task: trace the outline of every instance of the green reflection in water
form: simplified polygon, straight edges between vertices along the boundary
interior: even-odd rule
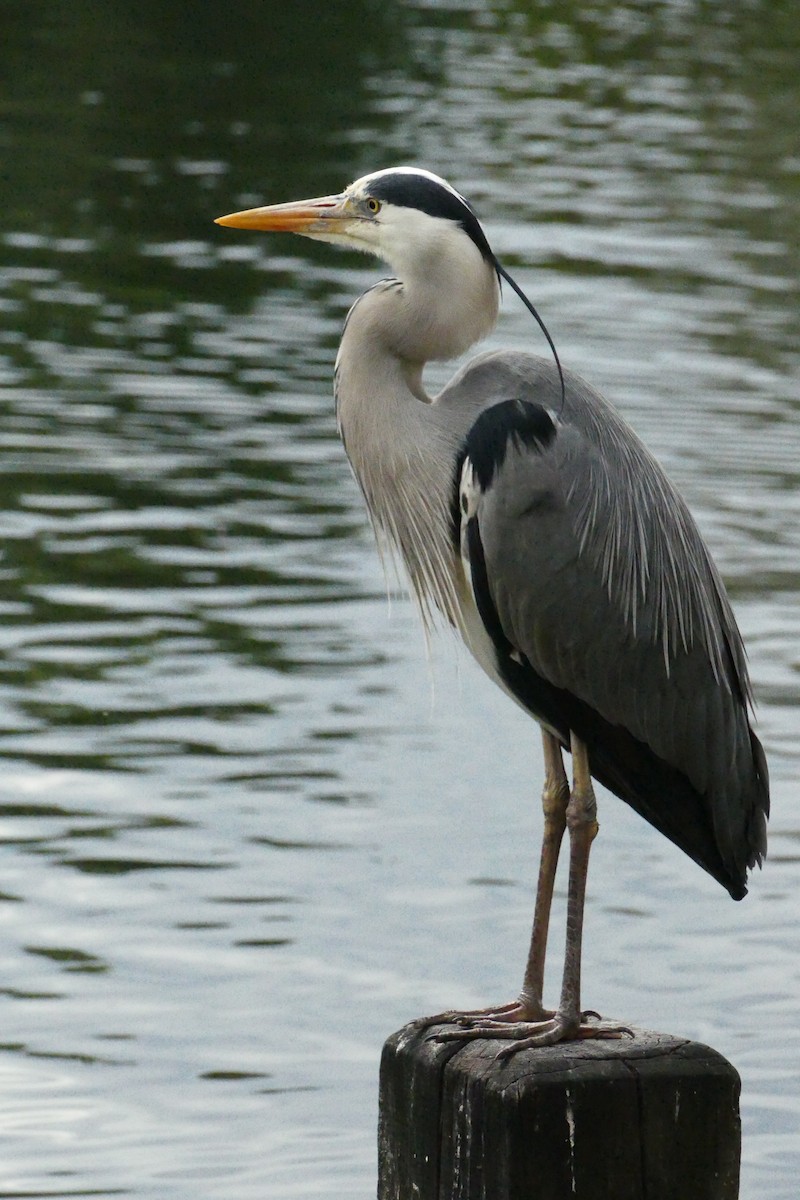
[[[525,274],[560,347],[605,381],[650,441],[691,484],[752,634],[753,662],[779,787],[796,777],[797,411],[800,50],[796,5],[755,0],[743,3],[358,0],[338,4],[50,3],[2,4],[3,88],[0,103],[0,493],[5,555],[0,565],[0,751],[8,904],[18,951],[4,991],[23,1028],[9,1020],[6,1062],[88,1064],[107,1015],[137,1044],[140,1070],[79,1095],[89,1119],[76,1132],[35,1073],[5,1088],[16,1122],[29,1104],[36,1151],[6,1163],[37,1194],[56,1194],[60,1173],[89,1195],[102,1163],[108,1180],[139,1178],[143,1161],[190,1180],[202,1169],[199,1120],[227,1194],[275,1195],[326,1156],[318,1141],[257,1145],[262,1172],[286,1170],[283,1180],[240,1177],[253,1155],[235,1098],[207,1112],[191,1081],[277,1077],[261,1096],[302,1094],[302,1109],[255,1114],[259,1133],[328,1128],[332,1089],[342,1100],[332,1147],[320,1170],[344,1198],[371,1192],[373,1064],[360,1046],[349,1063],[354,991],[366,983],[382,1006],[409,1002],[384,965],[388,923],[379,888],[413,868],[392,825],[375,832],[417,764],[384,778],[384,711],[397,687],[395,631],[372,621],[372,550],[335,433],[329,380],[346,307],[376,275],[375,264],[289,239],[230,238],[211,219],[238,206],[333,191],[370,168],[416,160],[449,177],[476,202],[505,261]],[[448,938],[406,918],[388,932],[415,971],[433,945],[445,975],[458,973],[449,949],[471,938],[474,961],[493,961],[497,928],[513,907],[512,866],[468,868],[491,934],[467,927],[463,897],[442,907]],[[735,1036],[756,1046],[769,1116],[791,1123],[779,1094],[787,1063],[753,1037],[745,1008],[765,1001],[753,976],[744,1007],[715,1004],[716,982],[698,974],[702,1021],[731,1010]],[[341,1054],[327,1077],[315,1051],[298,1067],[292,1039],[324,994],[329,1034],[314,1046]],[[789,952],[755,915],[749,936],[759,955],[753,970],[777,991]],[[292,917],[291,937],[279,937],[243,915],[277,903]],[[169,1106],[168,1149],[147,1116],[157,1095]],[[225,922],[202,920],[212,885],[224,883]],[[502,337],[521,347],[531,335],[509,304]],[[278,1046],[275,1071],[249,1071],[253,1048]],[[773,889],[792,895],[778,841]],[[791,1163],[791,1132],[763,1157]],[[606,908],[627,909],[611,880]],[[48,991],[47,970],[70,992]],[[141,1107],[117,1109],[117,1093]],[[461,745],[440,747],[457,763]]]

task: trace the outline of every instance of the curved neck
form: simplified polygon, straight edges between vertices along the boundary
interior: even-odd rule
[[[453,552],[450,525],[454,467],[460,446],[475,413],[465,412],[461,423],[450,409],[446,418],[423,390],[422,371],[427,360],[457,356],[495,325],[500,293],[494,273],[486,263],[486,270],[472,275],[478,286],[462,286],[442,305],[441,277],[434,282],[385,280],[363,295],[349,312],[336,364],[335,386],[338,428],[379,538],[384,534],[403,559],[424,614],[434,604],[452,621],[458,619],[452,568]],[[439,304],[431,303],[434,291]]]

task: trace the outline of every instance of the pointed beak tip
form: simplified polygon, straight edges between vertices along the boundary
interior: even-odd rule
[[[238,214],[227,214],[213,219],[214,223],[226,227],[236,227],[237,223],[236,218]]]

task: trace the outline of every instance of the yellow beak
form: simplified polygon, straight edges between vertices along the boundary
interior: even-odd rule
[[[215,224],[237,228],[266,231],[291,232],[313,236],[325,232],[333,232],[330,222],[353,219],[353,213],[349,211],[343,196],[329,196],[250,209],[215,218]]]

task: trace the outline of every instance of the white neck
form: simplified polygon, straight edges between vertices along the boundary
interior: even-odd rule
[[[431,602],[455,623],[458,607],[454,591],[451,536],[452,468],[474,414],[465,412],[462,430],[449,411],[447,423],[423,389],[422,374],[426,361],[458,356],[495,325],[499,302],[499,289],[494,271],[469,242],[478,262],[466,273],[462,264],[431,264],[433,269],[425,275],[415,272],[413,279],[383,281],[359,299],[349,314],[336,364],[337,421],[350,462],[363,492],[379,539],[384,535],[404,561],[424,615],[430,611]]]

